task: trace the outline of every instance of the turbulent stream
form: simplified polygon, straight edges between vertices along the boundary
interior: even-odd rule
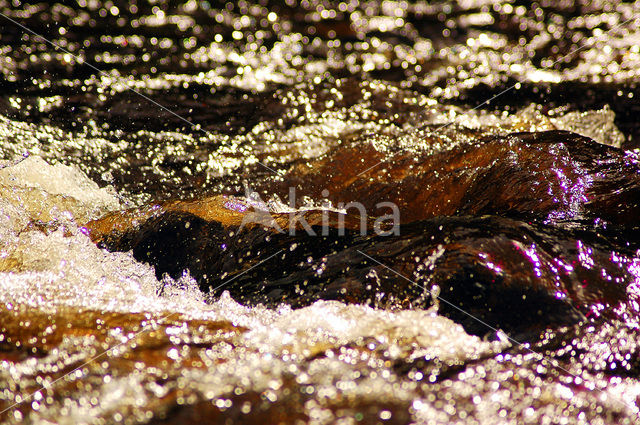
[[[640,424],[640,88],[640,3],[612,1],[403,1],[255,0],[232,2],[181,0],[80,0],[51,3],[0,0],[0,423],[315,424],[505,424]]]

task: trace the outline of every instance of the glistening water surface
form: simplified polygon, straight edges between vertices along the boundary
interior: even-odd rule
[[[640,143],[638,74],[640,70],[640,3],[610,1],[267,1],[237,2],[76,0],[46,3],[0,0],[0,420],[9,423],[192,423],[320,424],[425,423],[640,423]],[[373,229],[385,201],[398,206],[398,228]],[[360,210],[343,207],[350,202],[362,205],[367,232],[360,232]]]

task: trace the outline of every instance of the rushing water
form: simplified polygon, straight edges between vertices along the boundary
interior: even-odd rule
[[[237,2],[76,0],[57,4],[0,0],[0,421],[10,423],[313,423],[640,423],[640,142],[638,74],[640,70],[640,5],[631,2],[405,1],[243,1]],[[346,236],[332,231],[320,237],[281,234],[260,226],[238,227],[250,211],[264,213],[286,229],[294,213],[307,215],[317,231],[326,214],[344,215],[339,203],[361,202],[374,221],[376,203],[390,201],[400,209],[398,235],[358,235],[348,219]],[[299,197],[289,205],[291,187]]]

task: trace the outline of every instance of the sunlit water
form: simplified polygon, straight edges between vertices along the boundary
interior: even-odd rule
[[[323,300],[299,309],[240,305],[226,293],[208,300],[187,270],[181,278],[157,277],[152,266],[137,261],[132,254],[101,250],[90,239],[84,225],[105,214],[159,199],[190,198],[220,193],[242,196],[249,187],[267,187],[294,164],[319,157],[342,143],[360,137],[387,154],[398,148],[422,154],[438,153],[491,136],[520,131],[570,130],[608,145],[634,150],[639,144],[637,75],[640,62],[637,4],[610,2],[531,5],[477,0],[460,2],[239,2],[222,6],[196,1],[133,3],[87,1],[25,4],[0,0],[0,12],[67,49],[62,52],[0,16],[0,410],[0,419],[9,423],[185,423],[202,419],[217,423],[639,423],[640,408],[638,317],[550,329],[525,346],[488,327],[484,337],[468,334],[461,325],[439,314],[438,307],[384,309]],[[640,256],[623,260],[635,282],[626,287],[630,300],[640,292]],[[519,82],[512,90],[479,109],[474,107]],[[130,90],[134,89],[177,114],[181,119]],[[262,198],[276,202],[267,189]],[[83,60],[106,72],[85,67]]]

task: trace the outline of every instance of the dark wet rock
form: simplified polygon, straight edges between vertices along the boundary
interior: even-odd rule
[[[266,193],[276,193],[287,200],[291,186],[296,189],[296,201],[299,206],[306,195],[318,200],[325,196],[335,204],[363,203],[370,215],[375,215],[377,203],[392,202],[399,206],[403,223],[440,216],[495,214],[510,217],[544,220],[555,222],[564,220],[599,219],[614,224],[636,224],[640,213],[640,166],[636,155],[566,131],[549,131],[533,133],[515,133],[508,136],[480,139],[471,144],[460,144],[449,149],[422,152],[401,149],[393,140],[383,145],[378,138],[364,136],[338,146],[322,158],[294,166],[276,187],[270,183],[261,189]]]
[[[636,270],[634,253],[639,243],[621,250],[612,243],[613,235],[604,236],[582,231],[576,222],[573,230],[552,228],[548,226],[492,216],[477,217],[463,217],[439,218],[401,226],[401,236],[385,241],[373,239],[371,247],[361,251],[427,289],[437,284],[440,289],[440,311],[475,333],[487,332],[487,326],[478,319],[495,327],[522,332],[542,326],[567,324],[587,318],[636,316],[637,312]],[[387,269],[377,269],[388,279],[394,279],[394,273]]]
[[[206,292],[231,279],[238,282],[233,291],[241,300],[274,303],[297,293],[293,284],[284,290],[276,286],[273,290],[261,285],[233,278],[244,275],[254,276],[251,268],[280,251],[287,250],[273,260],[294,265],[292,269],[288,267],[273,267],[273,261],[266,268],[255,268],[266,281],[282,279],[290,274],[303,263],[303,278],[314,266],[312,253],[337,253],[348,247],[360,232],[361,219],[333,212],[314,210],[292,213],[271,213],[255,208],[248,202],[235,198],[219,196],[196,201],[178,201],[155,204],[148,207],[110,214],[87,224],[92,239],[100,245],[111,250],[124,251],[132,250],[136,258],[154,265],[159,279],[166,273],[177,278],[186,270],[199,281],[201,289]],[[330,293],[343,289],[340,285],[334,290],[330,286],[317,288],[320,294],[306,294],[306,302],[291,300],[293,304],[302,305],[312,299],[334,299],[339,297]],[[352,302],[364,297],[354,294]],[[367,226],[373,225],[372,220],[367,219]],[[323,226],[328,234],[323,236]],[[296,275],[288,277],[295,280]]]
[[[635,155],[568,132],[552,131],[540,133],[515,133],[506,137],[496,137],[434,153],[384,152],[359,138],[344,143],[321,159],[291,169],[274,190],[283,197],[285,188],[296,187],[298,199],[308,195],[318,199],[330,187],[329,199],[335,204],[361,201],[369,214],[381,214],[378,203],[392,201],[400,207],[402,225],[394,229],[387,220],[384,235],[375,234],[375,217],[361,216],[351,208],[346,214],[317,208],[275,213],[250,200],[220,196],[191,201],[172,201],[112,214],[88,224],[92,238],[102,246],[117,251],[132,250],[135,258],[153,265],[159,278],[166,274],[176,278],[188,270],[203,291],[214,296],[227,289],[241,303],[276,305],[283,302],[299,307],[323,298],[386,307],[423,307],[433,304],[432,288],[437,285],[441,293],[440,312],[463,324],[470,333],[485,334],[488,325],[523,334],[537,332],[542,328],[603,317],[627,320],[637,315],[637,267],[635,256],[640,244],[640,232],[636,222],[640,212],[640,167]],[[358,175],[384,158],[389,160]]]
[[[637,278],[632,258],[636,245],[612,251],[616,235],[605,236],[583,231],[577,222],[573,229],[558,229],[495,216],[438,218],[402,225],[398,235],[361,235],[358,221],[346,220],[344,234],[340,234],[337,213],[326,214],[320,211],[307,211],[298,215],[310,226],[306,229],[298,221],[295,232],[289,232],[289,223],[295,218],[285,213],[267,215],[275,221],[241,226],[243,218],[255,210],[242,201],[217,196],[207,201],[177,202],[112,215],[88,224],[94,241],[111,250],[123,251],[132,250],[135,257],[154,266],[159,277],[166,273],[177,278],[187,270],[197,280],[202,290],[214,296],[228,290],[237,301],[249,304],[261,303],[273,306],[283,302],[299,307],[323,298],[386,307],[426,307],[433,303],[431,290],[436,284],[440,291],[440,312],[464,325],[468,331],[483,335],[489,330],[486,325],[523,334],[535,333],[548,326],[575,323],[586,318],[613,317],[637,313],[637,294],[629,290]],[[323,215],[328,223],[323,236]]]
[[[298,216],[263,211],[255,201],[219,196],[191,201],[160,202],[142,208],[113,213],[87,225],[93,240],[113,251],[132,251],[135,257],[154,266],[159,278],[168,273],[176,279],[187,270],[213,299],[227,289],[236,300],[248,305],[265,304],[273,308],[283,302],[299,308],[319,300],[337,300],[389,308],[425,308],[435,303],[431,291],[438,287],[440,313],[462,324],[468,332],[485,337],[500,328],[518,340],[535,342],[535,352],[548,353],[580,376],[637,377],[637,332],[628,330],[638,325],[638,253],[640,232],[633,219],[637,210],[636,157],[565,132],[539,134],[523,133],[504,138],[478,139],[476,144],[459,145],[447,151],[416,157],[416,166],[403,151],[380,171],[383,177],[368,176],[368,180],[342,189],[337,173],[351,171],[358,158],[370,160],[360,135],[326,157],[345,161],[342,170],[327,162],[319,172],[299,173],[310,182],[322,182],[373,201],[384,201],[395,195],[404,212],[398,234],[379,236],[370,233],[375,217],[364,218],[370,235],[359,234],[360,220],[351,209],[348,215],[316,209],[297,211]],[[493,354],[473,362],[440,361],[436,358],[385,359],[402,378],[412,379],[418,372],[432,383],[445,386],[464,372],[490,364],[493,370],[509,371],[525,364],[543,378],[559,379],[545,369],[546,363],[532,361],[530,350],[517,347],[496,359]],[[203,413],[206,403],[172,411],[169,418]],[[344,235],[339,230],[342,216],[345,222]],[[523,381],[514,378],[510,385],[517,387]],[[429,166],[441,174],[429,176]],[[350,152],[351,156],[340,157],[336,152]],[[265,415],[279,414],[265,407]],[[523,192],[530,185],[533,196]],[[321,232],[326,219],[327,235]],[[212,418],[220,412],[210,408]],[[299,184],[303,196],[307,186]],[[535,389],[537,376],[529,384]],[[292,404],[302,402],[294,396]],[[417,169],[416,180],[410,174]]]

